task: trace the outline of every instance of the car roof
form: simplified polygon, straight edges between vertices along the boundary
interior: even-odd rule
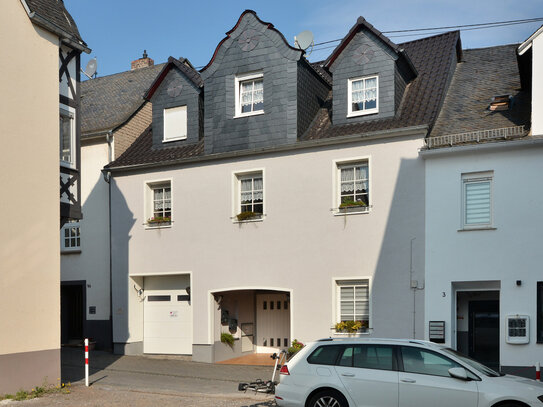
[[[356,337],[354,338],[350,337],[348,338],[323,338],[314,342],[317,344],[331,343],[338,344],[365,344],[369,343],[376,344],[399,345],[418,345],[429,348],[440,349],[447,347],[444,345],[428,341],[415,339],[407,339],[385,338],[364,338]]]

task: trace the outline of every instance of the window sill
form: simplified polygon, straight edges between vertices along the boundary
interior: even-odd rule
[[[380,113],[379,112],[378,109],[373,109],[369,110],[366,110],[353,112],[349,112],[346,117],[349,118],[363,116]]]
[[[247,113],[243,113],[237,114],[233,117],[234,119],[239,118],[248,117],[253,116],[262,115],[265,113],[262,109],[262,111],[251,112]]]
[[[184,140],[188,139],[187,138],[186,134],[185,136],[174,138],[168,139],[164,139],[163,138],[162,143],[167,143],[177,141]]]
[[[151,224],[145,223],[144,225],[146,230],[154,229],[158,229],[171,228],[172,226],[172,222],[164,222],[162,223],[157,223]]]
[[[60,160],[60,166],[65,168],[72,169],[76,169],[76,165],[71,163],[70,163]]]
[[[238,220],[236,216],[235,215],[232,219],[232,222],[235,224],[249,223],[254,222],[263,222],[265,216],[264,214],[259,217],[249,218],[251,219]]]
[[[336,208],[332,209],[334,216],[342,216],[351,215],[368,214],[370,211],[370,207],[372,206],[368,206],[364,207],[354,207],[340,208]]]
[[[493,227],[480,227],[476,228],[465,228],[457,230],[457,232],[463,232],[480,231],[490,231],[497,230],[497,228]]]

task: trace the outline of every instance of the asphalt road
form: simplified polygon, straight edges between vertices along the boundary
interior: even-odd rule
[[[88,388],[84,386],[84,357],[82,349],[62,349],[62,383],[71,383],[69,394],[59,393],[49,394],[41,398],[17,403],[17,405],[46,406],[80,406],[84,407],[119,406],[143,407],[170,406],[266,407],[275,405],[272,395],[238,392],[238,382],[247,382],[258,378],[270,380],[273,370],[269,367],[218,365],[192,362],[183,357],[119,356],[104,352],[91,352],[89,359],[90,379]]]

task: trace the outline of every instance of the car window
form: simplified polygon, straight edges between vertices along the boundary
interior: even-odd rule
[[[331,365],[335,365],[338,358],[339,353],[344,347],[340,345],[325,345],[319,347],[314,351],[311,354],[307,359],[308,363],[314,364]]]
[[[339,359],[338,364],[340,366],[352,367],[353,365],[353,348],[352,346],[348,346],[346,347],[345,347]]]
[[[404,372],[416,373],[439,376],[450,377],[448,370],[454,367],[462,367],[462,366],[448,358],[432,351],[430,351],[415,347],[408,347],[402,346],[401,349]]]
[[[358,345],[354,347],[353,358],[353,367],[386,370],[394,370],[393,365],[393,350],[392,346],[382,345]]]

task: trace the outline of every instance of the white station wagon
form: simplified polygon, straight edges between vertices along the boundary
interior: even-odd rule
[[[374,339],[325,339],[309,343],[280,369],[280,381],[275,390],[276,405],[290,407],[479,407],[543,407],[543,384],[534,380],[500,374],[472,359],[444,346],[429,342],[416,340]]]

